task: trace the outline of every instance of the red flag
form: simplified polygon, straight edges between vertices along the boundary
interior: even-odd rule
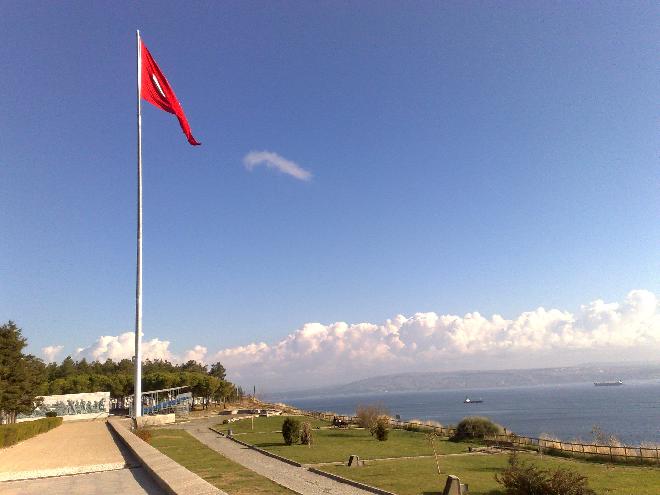
[[[183,131],[191,145],[200,145],[192,135],[191,130],[183,109],[180,104],[173,90],[164,75],[161,71],[142,40],[140,40],[141,46],[141,94],[142,98],[159,108],[169,113],[176,115]]]

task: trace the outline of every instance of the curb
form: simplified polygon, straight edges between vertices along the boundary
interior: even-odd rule
[[[174,461],[132,433],[128,428],[125,421],[114,419],[107,421],[109,425],[140,462],[142,466],[165,492],[171,495],[185,495],[189,494],[202,495],[227,495],[225,492],[215,487],[197,475]]]
[[[297,467],[303,467],[302,464],[284,457],[267,451],[246,442],[239,440],[233,436],[227,436],[210,426],[209,429],[216,433],[221,435],[239,444],[256,451],[262,454],[267,456]]]
[[[313,467],[309,467],[308,470],[314,473],[334,480],[339,482],[353,486],[360,489],[374,493],[380,495],[397,495],[395,493],[352,480],[345,478],[341,476],[323,471]]]

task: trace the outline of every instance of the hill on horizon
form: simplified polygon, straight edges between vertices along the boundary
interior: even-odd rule
[[[304,390],[284,392],[276,395],[285,395],[289,397],[346,395],[383,392],[425,391],[448,389],[470,389],[548,385],[555,385],[575,383],[613,380],[620,379],[624,381],[629,380],[660,379],[660,363],[651,364],[591,364],[568,367],[500,370],[469,370],[445,372],[411,372],[377,376],[358,380],[344,384]]]

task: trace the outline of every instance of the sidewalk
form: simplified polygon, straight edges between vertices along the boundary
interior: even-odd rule
[[[311,472],[304,468],[294,466],[266,456],[254,450],[245,447],[217,434],[208,428],[220,422],[217,417],[200,420],[193,420],[189,423],[173,426],[171,428],[180,427],[209,447],[230,459],[259,474],[270,479],[283,486],[303,495],[373,495],[373,493],[345,484]]]
[[[67,422],[45,433],[38,435],[16,445],[0,450],[0,481],[28,479],[112,470],[126,467],[125,459],[104,420]]]

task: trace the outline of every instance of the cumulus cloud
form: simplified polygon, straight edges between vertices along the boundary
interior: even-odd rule
[[[206,356],[207,352],[207,348],[201,345],[197,345],[193,347],[195,348],[189,350],[185,352],[183,357],[183,361],[186,362],[190,360],[193,360],[200,363],[204,363]]]
[[[90,346],[78,349],[75,356],[77,359],[86,358],[89,360],[96,360],[103,361],[110,359],[117,361],[125,358],[129,359],[133,358],[135,341],[133,332],[126,332],[116,336],[101,336]],[[143,340],[142,345],[143,359],[160,359],[173,361],[176,358],[169,349],[170,342],[161,340],[157,338],[149,340]]]
[[[230,378],[247,382],[268,383],[276,387],[286,383],[287,377],[296,377],[298,387],[315,384],[349,381],[357,377],[419,369],[439,369],[443,363],[452,363],[457,366],[477,368],[497,358],[507,357],[507,362],[525,356],[528,366],[538,365],[534,356],[543,356],[549,364],[564,353],[609,350],[642,349],[660,349],[660,319],[658,299],[652,292],[634,289],[621,303],[607,303],[597,300],[583,306],[574,314],[565,310],[538,308],[508,319],[496,314],[488,318],[475,311],[464,316],[440,315],[434,312],[418,313],[411,316],[398,315],[379,324],[371,323],[348,324],[342,321],[330,324],[308,323],[278,342],[271,344],[257,343],[220,350],[211,359],[221,361],[229,371]]]
[[[351,381],[362,377],[406,371],[453,369],[488,369],[507,367],[530,367],[578,364],[587,359],[619,359],[627,354],[634,357],[657,356],[660,351],[660,304],[655,294],[645,290],[633,290],[620,302],[607,303],[600,299],[583,305],[574,313],[565,310],[538,308],[509,319],[497,314],[487,317],[475,311],[461,316],[431,312],[417,313],[410,316],[397,315],[380,323],[307,323],[275,343],[257,342],[208,353],[207,347],[196,345],[179,356],[170,350],[170,343],[156,338],[143,342],[144,358],[156,358],[179,362],[192,359],[205,363],[222,362],[227,369],[229,378],[243,385],[269,386],[273,389],[298,388]],[[117,336],[102,336],[90,346],[79,349],[76,357],[96,360],[131,358],[133,354],[133,332],[127,332]],[[573,363],[565,363],[566,356],[575,358]],[[58,353],[62,346],[50,346]]]
[[[74,359],[82,359],[103,361],[110,359],[117,361],[124,359],[132,359],[134,355],[134,332],[125,332],[116,336],[102,336],[89,346],[76,349]],[[197,344],[192,348],[179,355],[170,350],[170,341],[154,338],[149,340],[142,340],[142,347],[143,359],[156,359],[167,360],[174,363],[185,362],[192,360],[202,363],[206,363],[207,348]],[[57,353],[61,350],[63,346],[58,346]],[[44,348],[41,352],[45,353],[48,348]]]
[[[269,168],[274,168],[282,173],[287,174],[299,180],[308,181],[312,178],[312,174],[294,162],[287,159],[273,152],[265,151],[250,151],[243,159],[243,163],[246,169],[253,170],[256,166],[263,165]]]
[[[45,362],[50,363],[56,361],[57,357],[63,349],[63,345],[51,345],[41,349],[43,358]]]

